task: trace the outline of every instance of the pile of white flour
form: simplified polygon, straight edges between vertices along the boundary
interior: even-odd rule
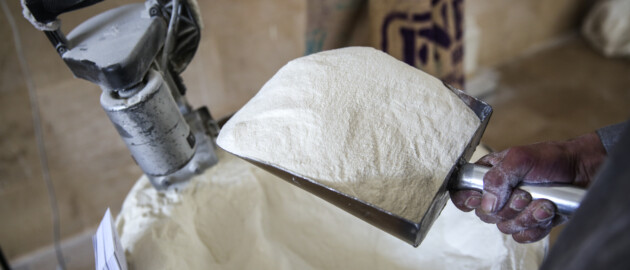
[[[473,112],[439,80],[380,51],[370,48],[352,47],[314,54],[291,61],[276,73],[263,87],[223,128],[217,141],[220,147],[234,154],[278,166],[374,205],[412,221],[419,222],[427,210],[447,175],[480,123]]]
[[[131,269],[252,269],[267,270],[298,269],[426,269],[537,269],[543,258],[546,241],[522,245],[499,232],[494,225],[481,223],[475,215],[459,211],[449,202],[420,247],[415,248],[379,230],[324,201],[262,170],[223,151],[218,151],[219,163],[201,175],[192,179],[184,189],[159,192],[152,187],[146,177],[141,178],[131,190],[116,221],[117,229]]]

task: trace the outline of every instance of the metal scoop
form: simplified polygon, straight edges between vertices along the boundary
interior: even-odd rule
[[[239,156],[245,160],[301,188],[319,197],[378,228],[416,247],[420,244],[448,201],[448,189],[468,189],[483,190],[483,177],[490,168],[468,163],[485,130],[492,112],[491,106],[484,102],[474,98],[449,85],[444,84],[453,92],[475,113],[480,120],[479,126],[456,163],[451,169],[438,192],[431,198],[432,202],[428,210],[418,224],[414,222],[382,209],[375,205],[366,202],[309,179],[267,163]],[[521,185],[520,188],[530,193],[534,199],[545,198],[555,203],[559,212],[564,215],[571,215],[579,205],[585,190],[565,185],[541,186]]]

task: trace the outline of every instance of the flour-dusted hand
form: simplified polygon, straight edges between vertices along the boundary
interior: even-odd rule
[[[556,214],[556,206],[548,200],[532,200],[531,194],[516,188],[521,182],[532,183],[558,183],[587,187],[606,156],[606,152],[597,134],[591,133],[569,141],[555,142],[546,142],[523,146],[513,147],[500,152],[489,154],[480,159],[477,164],[493,167],[484,175],[484,188],[483,193],[470,190],[455,191],[451,192],[451,197],[454,203],[460,210],[468,212],[474,210],[479,218],[485,222],[496,224],[499,230],[507,234],[511,234],[516,241],[523,243],[538,241],[548,234],[552,227],[563,222],[565,218]]]

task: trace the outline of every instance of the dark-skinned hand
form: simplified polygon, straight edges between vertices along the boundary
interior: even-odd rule
[[[572,140],[557,142],[546,142],[509,148],[501,152],[492,153],[483,157],[476,163],[482,165],[492,167],[484,177],[484,188],[483,192],[468,190],[451,191],[451,198],[456,207],[463,211],[468,212],[474,210],[481,220],[488,223],[497,224],[498,229],[505,234],[511,234],[515,241],[522,243],[528,243],[540,240],[548,234],[553,226],[563,223],[566,218],[556,214],[556,207],[552,202],[542,199],[532,201],[531,194],[516,188],[521,182],[534,183],[557,183],[573,185],[587,188],[606,156],[606,152],[599,138],[596,133],[590,133]]]

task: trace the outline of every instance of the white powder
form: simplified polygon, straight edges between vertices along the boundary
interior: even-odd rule
[[[379,230],[324,201],[233,156],[219,150],[219,163],[201,175],[188,182],[188,186],[178,191],[157,192],[145,177],[141,178],[131,190],[115,223],[131,269],[258,269],[262,270],[301,269],[471,269],[537,269],[543,258],[546,242],[523,245],[514,242],[511,238],[500,233],[495,226],[479,222],[475,215],[459,211],[451,203],[447,205],[420,247],[415,248]]]
[[[469,108],[439,80],[384,53],[371,48],[353,47],[319,53],[293,60],[277,72],[249,102],[223,127],[217,142],[223,149],[235,154],[275,165],[311,179],[389,211],[414,222],[420,221],[449,172],[479,124],[479,120]]]

